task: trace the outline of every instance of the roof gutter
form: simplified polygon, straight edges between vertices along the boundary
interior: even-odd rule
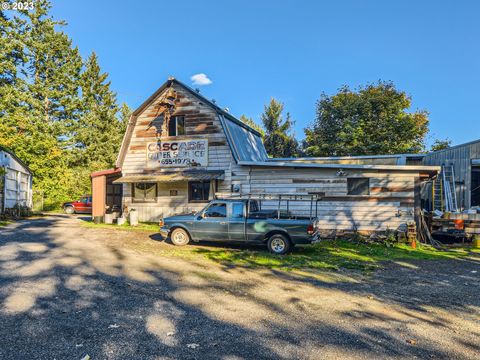
[[[266,162],[262,162],[240,161],[238,165],[251,166],[278,167],[314,168],[347,169],[359,169],[382,170],[393,170],[418,171],[439,172],[442,168],[439,166],[427,166],[405,165],[379,165],[357,164],[329,164],[307,163],[290,162],[286,161]]]

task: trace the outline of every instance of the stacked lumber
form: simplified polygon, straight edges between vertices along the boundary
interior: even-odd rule
[[[439,232],[448,233],[455,232],[464,232],[466,236],[472,236],[476,234],[480,234],[480,213],[446,213],[440,218],[432,218],[431,227],[431,232]]]

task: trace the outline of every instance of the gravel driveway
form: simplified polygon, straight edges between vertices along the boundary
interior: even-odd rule
[[[480,352],[480,268],[478,259],[392,263],[372,275],[343,271],[312,274],[221,266],[198,255],[187,258],[158,255],[169,245],[158,241],[148,233],[82,227],[78,218],[65,216],[52,216],[15,223],[0,230],[0,359],[80,359],[88,354],[92,359],[345,359],[424,358],[475,359]]]

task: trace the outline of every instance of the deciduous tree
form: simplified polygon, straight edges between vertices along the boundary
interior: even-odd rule
[[[447,138],[442,140],[440,139],[435,139],[430,149],[431,152],[438,151],[450,148],[451,146],[451,140]]]
[[[380,82],[360,87],[356,90],[352,90],[347,86],[342,87],[337,94],[330,96],[323,94],[317,104],[316,118],[313,124],[305,130],[306,138],[304,144],[306,153],[311,156],[334,156],[387,154],[402,153],[416,153],[425,149],[425,137],[428,131],[429,120],[427,111],[408,112],[411,105],[411,99],[406,93],[395,88],[393,82]]]

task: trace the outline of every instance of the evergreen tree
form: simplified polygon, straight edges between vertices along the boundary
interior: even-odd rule
[[[127,122],[129,109],[124,105],[120,112],[106,75],[101,73],[95,54],[88,59],[82,72],[83,62],[78,50],[66,34],[56,29],[66,24],[49,16],[50,4],[47,0],[40,0],[35,3],[35,10],[6,13],[0,10],[0,144],[15,152],[32,170],[34,189],[43,191],[46,208],[56,206],[64,201],[90,191],[89,173],[100,168],[113,166]]]
[[[286,115],[286,120],[283,119],[283,115],[284,105],[278,101],[272,98],[269,104],[264,107],[264,112],[261,117],[265,131],[264,143],[268,154],[272,157],[295,157],[298,153],[298,143],[292,133],[293,122],[288,112]]]
[[[113,167],[125,128],[116,116],[119,110],[116,100],[116,95],[110,88],[110,82],[107,81],[108,73],[101,73],[96,54],[92,53],[86,62],[84,71],[81,76],[81,92],[82,96],[81,101],[82,112],[77,125],[74,140],[75,145],[77,149],[76,158],[76,165],[98,168]]]
[[[241,121],[250,127],[257,131],[261,134],[262,138],[265,136],[265,132],[264,129],[251,118],[246,116],[247,115],[241,115],[240,117],[240,121]]]
[[[25,95],[26,91],[26,83],[18,69],[22,67],[25,62],[23,40],[23,35],[25,23],[18,18],[9,19],[2,10],[0,12],[0,136],[0,145],[12,149],[18,144],[23,134],[27,124],[26,118],[27,114],[27,110],[24,104],[26,99]]]
[[[29,79],[28,89],[31,96],[30,104],[37,121],[43,121],[51,125],[51,130],[59,139],[64,141],[70,138],[70,129],[77,119],[79,103],[78,90],[82,60],[77,48],[73,48],[72,42],[65,33],[56,30],[56,27],[67,25],[62,21],[54,21],[48,13],[51,6],[47,0],[42,0],[36,3],[35,10],[26,12],[28,20],[27,24],[26,49],[27,64],[23,71]]]

